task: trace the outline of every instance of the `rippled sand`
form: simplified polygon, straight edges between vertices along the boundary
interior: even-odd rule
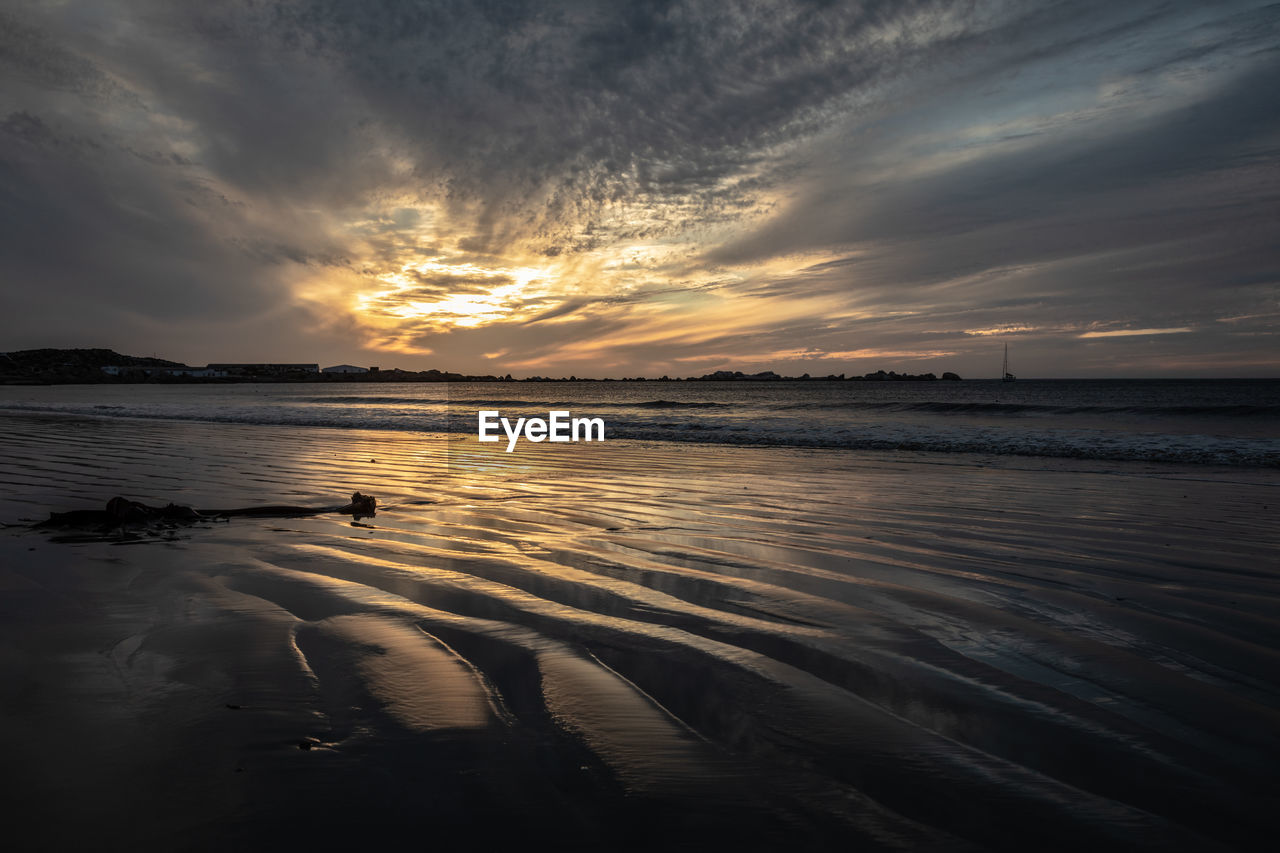
[[[522,446],[516,454],[436,435],[6,416],[0,520],[43,519],[52,510],[99,507],[111,496],[214,507],[261,503],[340,504],[356,489],[379,496],[377,518],[238,519],[134,535],[88,531],[57,536],[13,526],[0,537],[0,660],[4,702],[0,741],[13,814],[51,847],[201,848],[405,840],[417,847],[547,840],[556,848],[925,849],[1250,849],[1265,838],[1277,806],[1279,477],[1248,472],[953,457],[663,445]]]

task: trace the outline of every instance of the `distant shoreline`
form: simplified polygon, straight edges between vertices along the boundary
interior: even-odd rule
[[[931,375],[900,375],[883,378],[864,376],[776,376],[767,378],[647,377],[594,378],[584,377],[536,377],[520,378],[450,374],[434,375],[434,371],[406,372],[382,372],[370,375],[337,375],[319,374],[300,377],[288,375],[201,377],[166,376],[116,377],[105,376],[101,379],[89,377],[0,377],[0,385],[13,386],[86,385],[205,385],[252,384],[331,384],[426,383],[572,383],[653,382],[875,382],[962,381],[958,377],[953,380]]]
[[[651,378],[647,377],[587,378],[574,375],[555,377],[534,376],[518,379],[506,375],[472,375],[440,370],[413,371],[344,365],[321,369],[320,364],[280,363],[211,364],[201,368],[153,357],[127,356],[108,349],[39,349],[0,353],[0,385],[123,384],[212,384],[258,382],[601,382],[628,381],[733,381],[758,382],[807,381],[960,381],[961,377],[953,372],[913,374],[880,370],[858,376],[842,374],[783,376],[769,370],[750,374],[739,371],[718,371],[700,376]]]

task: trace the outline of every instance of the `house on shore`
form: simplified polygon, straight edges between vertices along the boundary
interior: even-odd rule
[[[308,364],[260,363],[225,363],[211,364],[206,367],[210,370],[222,371],[229,376],[277,376],[298,373],[319,373],[319,365],[315,363]]]
[[[368,368],[346,364],[342,364],[323,368],[319,371],[324,374],[362,374],[370,372]]]
[[[124,366],[114,365],[107,365],[100,368],[103,373],[113,376],[143,375],[148,376],[174,376],[204,378],[226,377],[228,373],[215,369],[211,366],[203,368],[189,367],[161,367],[128,365]]]

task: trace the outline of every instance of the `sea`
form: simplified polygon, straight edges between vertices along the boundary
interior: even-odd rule
[[[0,411],[117,418],[475,434],[479,410],[496,410],[511,420],[567,409],[575,417],[601,417],[606,424],[606,438],[657,442],[913,451],[932,454],[980,454],[999,457],[1108,460],[1263,469],[1280,468],[1280,379],[1174,380],[1115,380],[809,381],[754,382],[658,381],[156,385],[13,386],[0,388]]]
[[[1280,659],[1280,529],[1274,522],[1280,477],[1280,381],[1021,381],[162,384],[0,387],[0,701],[11,724],[0,727],[14,814],[51,849],[83,848],[86,831],[140,848],[360,848],[377,838],[467,838],[473,847],[508,849],[542,836],[567,849],[992,850],[1258,850],[1274,840]],[[206,518],[182,524],[32,528],[57,512],[102,508],[111,497],[202,507],[337,506],[357,487],[379,498],[374,518],[331,512]],[[545,418],[553,409],[605,420],[604,444],[504,447],[475,442],[479,410]]]

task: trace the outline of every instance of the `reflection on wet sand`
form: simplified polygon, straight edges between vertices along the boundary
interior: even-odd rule
[[[138,797],[116,790],[97,816],[124,834],[145,790],[170,810],[152,829],[155,844],[202,825],[212,840],[364,837],[370,819],[395,836],[443,826],[492,841],[551,831],[564,846],[733,843],[797,848],[948,849],[1204,849],[1248,847],[1267,831],[1278,743],[1275,533],[1262,509],[1275,485],[1164,469],[989,467],[974,459],[935,464],[914,456],[627,444],[489,452],[473,442],[403,435],[295,430],[190,425],[27,421],[5,452],[11,497],[0,508],[8,519],[98,503],[103,493],[192,504],[301,502],[357,488],[380,497],[377,518],[236,519],[125,549],[109,542],[60,545],[9,530],[4,586],[23,609],[3,629],[12,669],[43,674],[11,713],[5,744],[32,767],[59,751],[59,732],[90,715],[105,737],[78,745],[85,755],[111,754],[75,781],[42,775],[23,797],[30,814],[50,816],[122,779],[141,779]],[[284,816],[297,807],[326,817],[326,828],[292,826]]]

